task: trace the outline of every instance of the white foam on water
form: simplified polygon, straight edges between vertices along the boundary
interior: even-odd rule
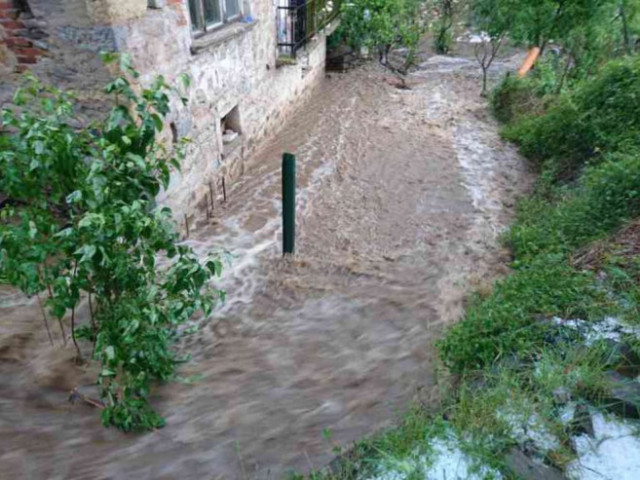
[[[497,192],[501,192],[503,188],[495,173],[505,168],[504,160],[506,156],[497,148],[499,139],[493,135],[481,130],[471,122],[464,121],[456,124],[454,128],[453,143],[456,154],[456,158],[460,166],[463,179],[462,184],[468,192],[474,208],[483,214],[476,217],[475,221],[479,230],[485,230],[493,237],[497,236],[505,227],[500,218],[503,209],[500,196]]]
[[[262,182],[253,193],[251,202],[270,207],[268,217],[263,226],[253,231],[247,230],[244,226],[247,220],[254,210],[250,208],[243,209],[238,215],[224,217],[218,234],[204,239],[198,235],[196,226],[191,238],[182,242],[192,248],[198,257],[203,258],[223,247],[229,253],[230,261],[224,263],[221,277],[213,279],[211,283],[217,288],[231,293],[223,305],[219,305],[212,314],[213,318],[224,317],[252,303],[257,291],[264,287],[266,272],[260,268],[260,260],[266,258],[280,256],[280,243],[282,204],[279,197],[274,198],[269,192],[281,181],[279,169],[263,176]],[[306,168],[313,168],[307,175],[308,180],[305,186],[299,186],[296,195],[296,222],[299,228],[303,228],[303,221],[310,213],[313,197],[328,177],[335,173],[337,165],[342,159],[344,143],[354,120],[350,114],[357,99],[354,98],[348,103],[334,107],[340,109],[340,115],[333,113],[342,120],[338,124],[339,129],[332,145],[328,145],[321,132],[307,137],[297,153],[297,166],[299,171]],[[310,167],[308,163],[311,159],[318,156],[318,151],[323,152],[319,162]]]
[[[470,33],[466,35],[457,37],[456,40],[458,42],[464,42],[474,44],[479,44],[485,42],[491,42],[491,37],[485,32],[481,32],[479,33]]]

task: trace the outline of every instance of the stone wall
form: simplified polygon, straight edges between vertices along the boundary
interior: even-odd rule
[[[300,52],[295,65],[277,67],[276,14],[272,0],[245,0],[243,7],[244,19],[194,39],[190,28],[187,0],[0,0],[1,76],[13,80],[2,84],[12,87],[0,89],[0,102],[6,101],[19,73],[27,67],[43,79],[61,87],[79,90],[87,111],[105,109],[105,102],[100,90],[109,77],[109,72],[100,62],[98,52],[105,50],[131,53],[143,84],[149,82],[158,74],[164,75],[171,84],[182,73],[188,73],[192,80],[187,107],[175,100],[166,130],[166,141],[170,143],[172,134],[193,139],[181,172],[173,173],[170,187],[160,195],[160,201],[170,205],[178,218],[190,213],[208,190],[209,181],[216,183],[223,174],[229,183],[243,173],[247,157],[267,135],[273,134],[286,116],[324,74],[325,38],[321,35]],[[233,126],[241,135],[230,144],[224,144],[221,120],[231,112]],[[17,37],[6,26],[16,27],[7,18],[29,22],[38,31],[37,38],[32,38],[22,28]]]
[[[107,104],[101,89],[109,81],[110,73],[101,62],[98,52],[118,50],[113,28],[109,25],[96,25],[89,13],[86,0],[0,0],[0,21],[0,106],[10,100],[22,72],[28,69],[43,81],[63,89],[72,89],[78,92],[82,113],[89,117],[105,110]],[[25,45],[30,56],[26,59],[17,45]],[[10,29],[19,25],[25,28]]]

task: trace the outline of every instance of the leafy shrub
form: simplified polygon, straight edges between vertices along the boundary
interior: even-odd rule
[[[438,16],[434,26],[436,32],[434,43],[435,50],[439,54],[448,54],[454,41],[453,30],[454,16],[456,4],[455,0],[433,0],[433,7],[437,9],[438,13]]]
[[[94,342],[94,356],[103,363],[98,380],[105,405],[103,421],[127,430],[161,426],[164,422],[147,404],[151,381],[172,378],[176,361],[171,346],[177,327],[199,309],[209,312],[220,292],[206,286],[210,278],[221,271],[220,261],[212,257],[201,264],[190,248],[181,245],[169,209],[156,207],[154,200],[160,189],[169,185],[170,166],[179,167],[181,151],[169,152],[156,140],[163,127],[163,118],[169,113],[170,89],[161,76],[147,89],[136,89],[130,82],[139,76],[131,67],[129,57],[123,56],[120,63],[122,73],[107,86],[106,92],[115,98],[115,105],[107,117],[84,128],[77,127],[72,96],[54,88],[43,86],[33,76],[14,96],[15,107],[1,110],[4,134],[0,136],[0,190],[6,199],[0,214],[0,280],[19,288],[29,296],[47,292],[46,305],[59,321],[70,312],[72,337],[81,358],[78,338]],[[83,295],[89,297],[91,324],[75,328],[75,313]],[[167,257],[169,266],[159,269],[158,256]]]
[[[587,160],[600,157],[601,153],[640,147],[640,58],[628,58],[611,62],[604,68],[599,76],[577,84],[574,90],[559,97],[543,116],[529,116],[519,120],[505,129],[505,137],[519,144],[523,153],[534,160],[541,162],[551,160],[557,164],[556,169],[559,176],[563,178],[574,177]]]
[[[535,93],[532,82],[509,75],[507,75],[499,85],[492,91],[490,99],[491,107],[495,117],[501,122],[508,123],[515,121],[523,115],[523,111],[532,116],[539,109],[540,99]]]
[[[410,49],[409,59],[418,45],[423,29],[423,25],[420,12],[421,0],[355,0],[351,2],[343,2],[341,20],[336,35],[343,39],[349,46],[358,51],[362,46],[377,50],[380,62],[386,65],[388,52],[395,47],[402,46]]]
[[[560,87],[561,72],[558,71],[557,59],[553,56],[543,59],[536,64],[536,68],[529,73],[526,77],[522,78],[508,74],[493,91],[490,98],[492,110],[496,118],[503,123],[512,123],[526,116],[537,117],[544,114],[549,103]]]
[[[620,154],[612,154],[602,164],[588,168],[577,187],[564,187],[559,190],[558,199],[552,204],[538,197],[526,201],[521,204],[518,221],[508,234],[508,240],[520,262],[525,261],[539,254],[552,252],[567,253],[610,232],[628,220],[640,215],[640,155]]]

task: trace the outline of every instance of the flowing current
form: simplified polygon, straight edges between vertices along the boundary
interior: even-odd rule
[[[168,419],[165,429],[136,436],[100,427],[98,410],[83,404],[69,405],[68,391],[77,386],[90,394],[96,367],[75,367],[72,348],[49,347],[37,303],[5,288],[0,294],[0,461],[6,478],[70,479],[279,478],[292,468],[302,472],[326,465],[332,458],[332,445],[344,445],[392,423],[413,400],[429,400],[435,385],[433,342],[444,327],[460,317],[464,295],[503,271],[506,258],[496,239],[512,217],[514,201],[530,184],[531,177],[513,148],[503,143],[479,91],[478,68],[469,60],[427,56],[402,89],[382,67],[371,65],[328,77],[270,141],[252,158],[245,174],[228,188],[228,202],[217,206],[213,219],[200,212],[192,222],[189,244],[202,254],[226,248],[232,257],[217,285],[227,291],[228,299],[209,319],[198,319],[199,330],[186,336],[181,346],[194,360],[180,369],[182,375],[195,381],[161,385],[153,391],[152,403]],[[280,247],[280,164],[283,151],[295,153],[298,159],[297,250],[295,257],[282,259]],[[322,436],[325,429],[332,431],[331,442]]]

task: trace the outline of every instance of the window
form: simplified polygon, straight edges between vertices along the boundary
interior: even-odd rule
[[[201,33],[210,30],[223,24],[238,19],[241,15],[240,0],[189,0],[189,10],[193,32]]]

